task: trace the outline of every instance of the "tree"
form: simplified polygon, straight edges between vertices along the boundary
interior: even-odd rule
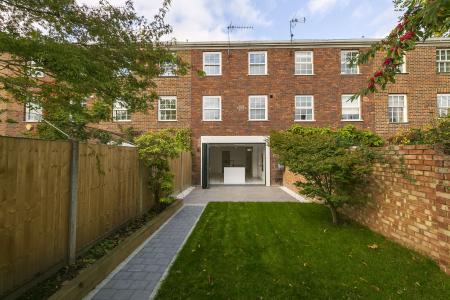
[[[323,200],[330,210],[334,224],[339,224],[338,208],[345,204],[353,204],[362,202],[366,199],[361,192],[366,183],[372,167],[378,156],[371,147],[384,145],[382,139],[370,132],[358,130],[351,125],[338,130],[332,130],[328,128],[320,128],[302,127],[296,125],[285,131],[272,132],[269,141],[271,149],[278,157],[280,163],[288,167],[290,171],[305,178],[295,183],[301,193],[313,197],[317,197]]]
[[[181,59],[170,51],[171,42],[162,42],[160,38],[171,32],[171,27],[163,21],[170,4],[170,0],[164,0],[162,7],[151,22],[137,14],[130,0],[121,7],[111,6],[107,0],[102,0],[98,6],[78,5],[75,0],[0,0],[0,53],[0,89],[5,93],[0,93],[0,101],[16,101],[20,103],[36,103],[43,108],[45,119],[53,123],[74,137],[86,140],[93,131],[88,128],[87,124],[111,119],[112,105],[118,100],[122,101],[130,111],[145,111],[152,106],[152,102],[156,98],[154,78],[162,73],[165,65],[176,66],[176,72],[182,74],[186,73],[186,66]],[[41,124],[41,134],[51,137],[64,138],[61,134],[45,124]],[[89,108],[85,105],[87,98],[94,102]]]
[[[181,152],[190,150],[190,131],[185,129],[166,129],[152,133],[147,133],[135,139],[137,146],[140,159],[142,160],[149,171],[149,177],[148,181],[150,189],[153,193],[156,203],[160,203],[163,198],[168,196],[173,190],[173,175],[170,170],[169,160],[175,158],[180,155]]]
[[[384,56],[383,63],[368,81],[368,86],[360,91],[355,97],[359,95],[363,96],[372,93],[377,92],[380,87],[383,91],[388,83],[395,83],[395,77],[398,72],[398,68],[402,63],[406,52],[413,50],[418,42],[423,41],[431,37],[448,37],[450,33],[450,0],[394,0],[395,7],[404,12],[397,26],[390,33],[386,38],[377,43],[373,44],[369,50],[364,53],[361,53],[353,63],[363,64],[367,63],[369,59],[374,58],[376,54],[381,52]]]

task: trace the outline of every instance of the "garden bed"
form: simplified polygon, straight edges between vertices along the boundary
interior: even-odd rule
[[[132,221],[108,237],[102,240],[89,249],[86,253],[78,258],[75,265],[62,268],[54,275],[22,295],[19,299],[63,299],[67,300],[76,299],[80,299],[87,294],[125,259],[143,242],[173,215],[182,206],[182,200],[177,200],[168,207],[150,211],[142,216]]]

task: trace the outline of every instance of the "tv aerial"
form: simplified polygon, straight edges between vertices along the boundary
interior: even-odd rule
[[[231,33],[234,31],[238,31],[238,30],[242,31],[249,30],[253,30],[253,26],[237,25],[233,25],[231,21],[230,23],[227,27],[228,41],[228,55],[230,55],[231,39]]]
[[[290,23],[290,39],[292,44],[294,36],[293,30],[299,22],[300,23],[306,23],[306,17],[298,18],[295,17],[291,19],[289,23]]]

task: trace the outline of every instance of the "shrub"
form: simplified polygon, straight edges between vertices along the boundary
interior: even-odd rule
[[[174,129],[165,129],[160,131],[145,134],[135,139],[135,141],[138,147],[139,156],[149,170],[149,187],[153,194],[155,201],[159,204],[167,198],[173,190],[173,175],[170,171],[169,160],[175,158],[182,152],[190,150],[190,131],[185,129],[176,130]]]
[[[412,145],[423,144],[427,144],[444,147],[443,148],[444,153],[450,154],[450,114],[449,116],[439,119],[432,123],[421,128],[413,128],[402,131],[398,133],[394,136],[389,139],[389,142],[393,144]]]
[[[305,195],[322,199],[329,208],[333,219],[333,223],[337,224],[339,220],[337,209],[343,205],[364,202],[366,198],[360,192],[366,183],[373,164],[379,156],[372,147],[385,144],[379,136],[367,131],[359,130],[352,126],[347,126],[338,130],[333,130],[329,128],[317,128],[294,126],[285,131],[273,132],[270,136],[269,143],[272,150],[279,157],[279,161],[290,169],[295,174],[302,175],[305,180],[295,183],[300,192]]]

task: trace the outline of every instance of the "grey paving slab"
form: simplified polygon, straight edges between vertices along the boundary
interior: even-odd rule
[[[208,189],[202,189],[201,187],[197,187],[189,194],[184,199],[184,203],[189,204],[205,204],[212,201],[217,202],[298,202],[298,199],[296,199],[287,193],[279,187],[255,186],[213,186]]]
[[[101,300],[123,300],[127,299],[138,300],[148,300],[161,280],[176,255],[203,211],[204,206],[194,205],[184,205],[175,216],[171,219],[157,232],[141,246],[139,250],[133,254],[104,280],[96,289],[88,295],[85,299]]]

